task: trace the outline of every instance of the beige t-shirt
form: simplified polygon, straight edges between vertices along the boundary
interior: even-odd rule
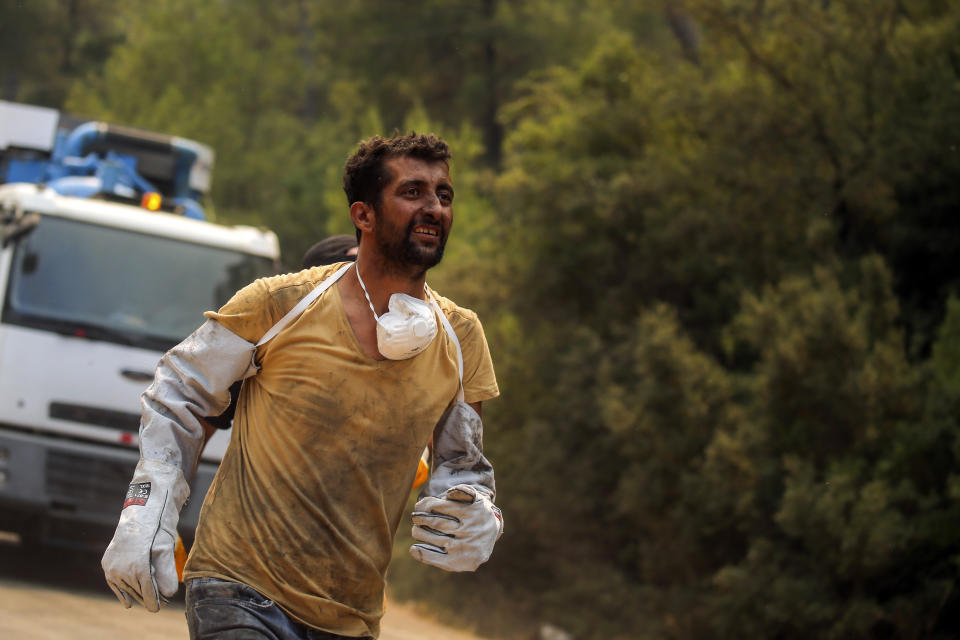
[[[364,354],[346,316],[338,287],[333,285],[272,340],[257,349],[255,360],[262,370],[243,384],[230,443],[202,508],[195,542],[185,570],[185,578],[214,577],[245,583],[276,602],[294,618],[314,628],[348,636],[379,635],[385,573],[390,560],[393,537],[401,519],[422,452],[438,420],[457,395],[458,383],[456,347],[441,326],[428,349],[408,360],[378,362]],[[342,265],[332,265],[259,280],[239,291],[220,311],[205,314],[253,344],[308,292]],[[463,352],[465,401],[474,402],[497,397],[499,393],[485,336],[476,314],[438,296],[438,303],[456,332]]]

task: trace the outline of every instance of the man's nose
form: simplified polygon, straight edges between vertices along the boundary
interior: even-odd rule
[[[424,213],[427,213],[435,216],[439,216],[442,209],[442,207],[439,196],[436,194],[430,194],[426,196],[423,208]]]

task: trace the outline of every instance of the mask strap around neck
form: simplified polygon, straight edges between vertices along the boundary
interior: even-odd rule
[[[355,262],[354,264],[356,273],[358,280],[367,302],[373,316],[376,321],[379,322],[379,317],[375,311],[368,293],[359,271],[359,265]]]
[[[463,378],[463,358],[460,343],[453,329],[446,316],[441,310],[432,293],[428,291],[428,296],[448,335],[454,344],[456,349],[457,355],[459,378],[459,384],[456,401],[460,402],[464,401]]]
[[[373,316],[375,320],[379,323],[380,321],[380,316],[376,313],[374,308],[370,297],[361,276],[359,272],[359,266],[354,262],[357,277],[367,302]],[[424,288],[425,294],[427,291],[426,284],[424,284]]]
[[[350,268],[351,264],[347,264],[342,267],[332,275],[322,282],[303,298],[286,314],[272,327],[265,333],[256,345],[258,347],[264,344],[273,338],[288,324],[298,316],[315,300],[331,286]]]

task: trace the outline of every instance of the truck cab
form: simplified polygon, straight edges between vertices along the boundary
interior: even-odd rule
[[[139,457],[140,398],[163,354],[204,322],[203,311],[220,307],[237,290],[257,278],[276,273],[279,257],[277,237],[271,232],[250,227],[232,227],[205,222],[200,199],[208,185],[213,156],[200,144],[143,132],[143,149],[138,148],[138,131],[126,129],[110,143],[107,126],[86,126],[87,145],[62,154],[56,144],[87,123],[61,130],[61,118],[50,132],[49,116],[40,136],[36,124],[10,131],[10,119],[0,118],[0,191],[0,505],[0,530],[16,532],[24,543],[42,543],[102,551],[113,532],[130,478]],[[180,517],[180,534],[188,543],[192,538],[200,506],[229,440],[229,431],[218,431],[207,444],[191,486],[191,498]],[[137,171],[146,159],[154,174],[147,178]]]

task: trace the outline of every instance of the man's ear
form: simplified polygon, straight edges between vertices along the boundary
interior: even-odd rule
[[[350,218],[357,229],[364,233],[372,233],[375,226],[375,217],[373,207],[365,202],[357,201],[350,205]]]

